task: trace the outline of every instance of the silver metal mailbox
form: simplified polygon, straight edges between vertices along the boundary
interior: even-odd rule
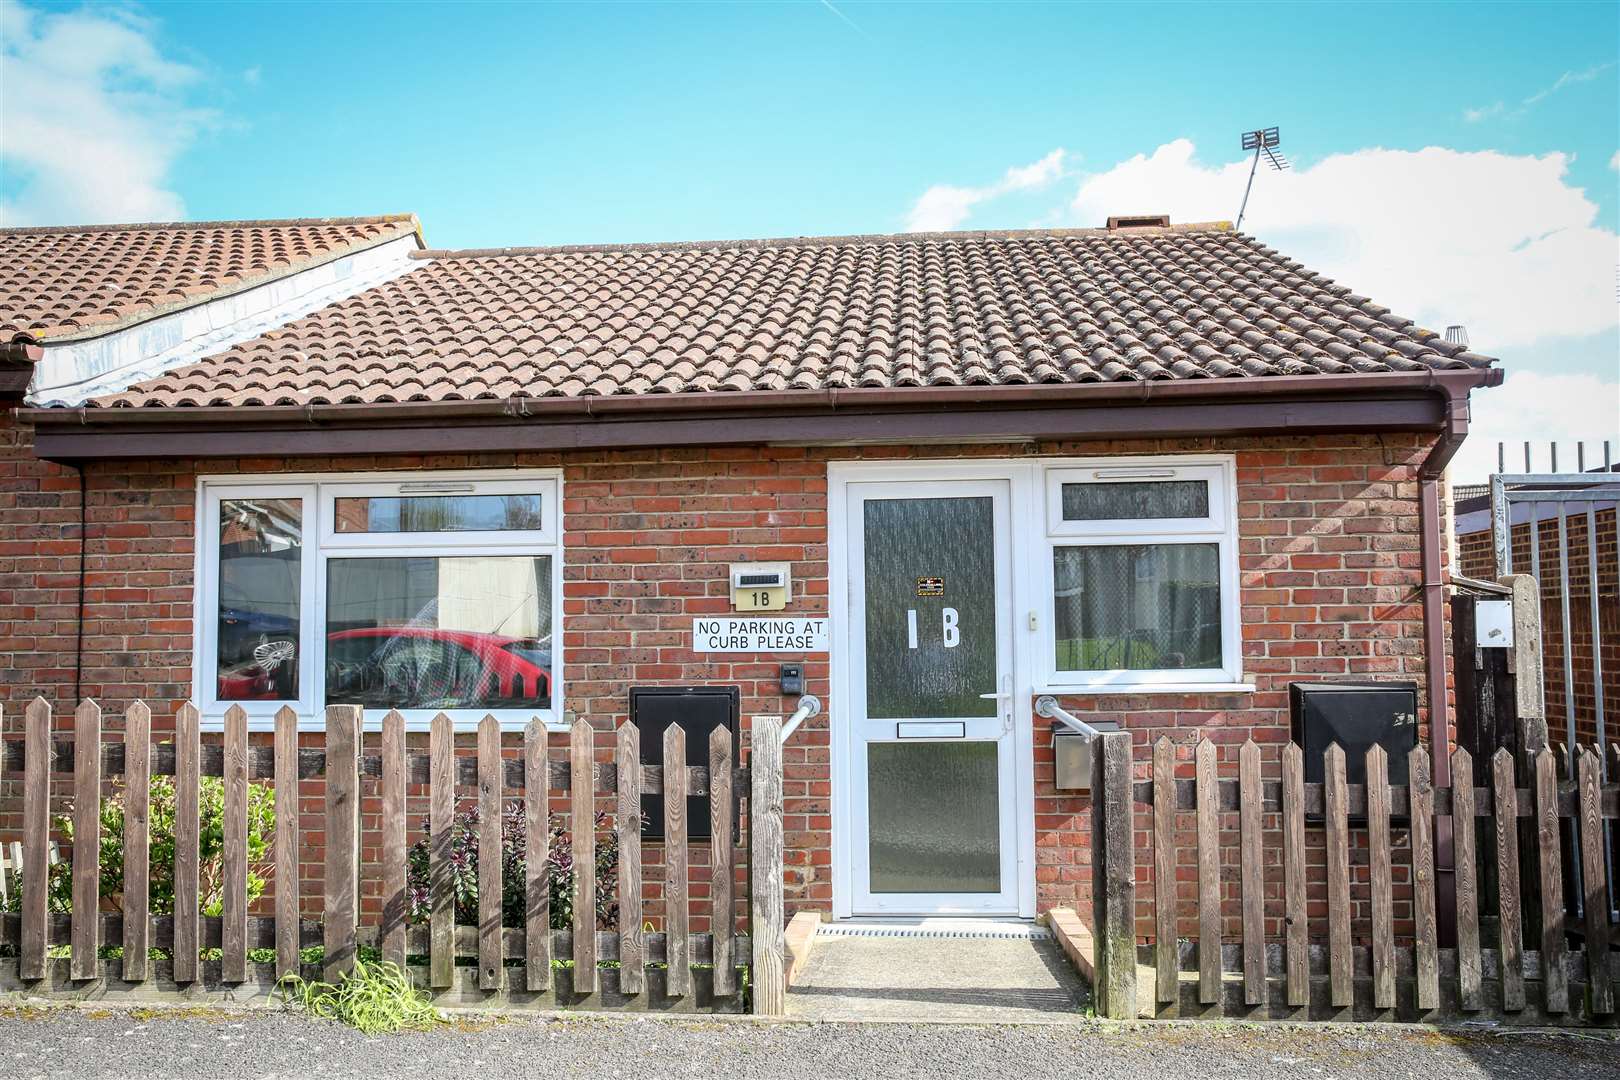
[[[1059,724],[1054,724],[1052,735],[1055,764],[1055,788],[1065,792],[1089,792],[1091,786],[1092,766],[1092,740]],[[1086,722],[1101,732],[1111,732],[1121,730],[1118,721],[1092,719],[1087,717]]]

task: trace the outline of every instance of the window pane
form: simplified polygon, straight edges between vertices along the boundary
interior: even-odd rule
[[[1208,483],[1204,480],[1176,480],[1170,481],[1091,483],[1062,483],[1062,514],[1065,521],[1144,519],[1201,518],[1209,515]]]
[[[326,660],[326,703],[359,704],[371,709],[542,708],[550,705],[553,639],[551,621],[551,557],[456,557],[333,558],[327,561]]]
[[[335,499],[335,530],[341,534],[537,530],[541,528],[541,494],[493,494],[489,495],[435,495],[388,497],[339,497]]]
[[[260,700],[297,700],[298,686],[302,543],[301,530],[302,499],[223,499],[220,504],[218,560],[218,622],[216,664],[216,698],[225,701]]]
[[[1054,555],[1056,667],[1064,671],[1218,668],[1222,665],[1219,554],[1217,544],[1163,544],[1056,548]]]

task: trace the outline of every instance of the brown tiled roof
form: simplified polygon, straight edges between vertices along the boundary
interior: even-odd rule
[[[422,267],[215,356],[91,403],[106,406],[301,405],[841,388],[1064,383],[1393,372],[1482,367],[1489,363],[1222,225],[886,236],[744,242],[418,253]]]
[[[9,338],[20,332],[40,340],[89,336],[286,275],[418,230],[412,214],[379,217],[20,228],[0,229],[0,337]]]

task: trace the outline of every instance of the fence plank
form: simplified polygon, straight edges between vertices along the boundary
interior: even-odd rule
[[[1153,792],[1156,1000],[1161,1003],[1171,1003],[1179,1000],[1178,960],[1179,917],[1176,874],[1174,763],[1174,745],[1167,736],[1161,736],[1155,743],[1153,751]]]
[[[755,716],[751,728],[749,825],[751,849],[751,972],[755,1014],[777,1018],[785,1013],[785,996],[783,862],[784,852],[781,718],[777,716]]]
[[[1579,753],[1577,777],[1580,816],[1578,835],[1583,876],[1586,929],[1585,953],[1587,961],[1590,1010],[1595,1014],[1608,1014],[1614,1012],[1613,988],[1609,962],[1610,938],[1606,869],[1603,848],[1603,826],[1600,805],[1601,763],[1597,754],[1590,749],[1584,749]]]
[[[1451,774],[1454,786],[1451,790],[1455,880],[1455,904],[1459,1005],[1465,1012],[1484,1009],[1480,936],[1478,874],[1476,834],[1476,803],[1472,757],[1466,749],[1459,747],[1451,755]]]
[[[175,725],[175,815],[173,969],[176,983],[195,982],[199,976],[200,856],[200,727],[198,711],[188,701],[177,711]]]
[[[580,869],[575,876],[575,895],[572,914],[574,971],[573,984],[576,993],[587,994],[597,990],[597,960],[594,931],[596,922],[594,781],[592,768],[594,731],[584,717],[574,720],[570,735],[571,808],[571,836],[574,865]]]
[[[1257,1005],[1266,1002],[1264,902],[1264,865],[1261,808],[1260,752],[1257,744],[1250,738],[1240,750],[1240,867],[1242,890],[1243,961],[1246,1004]]]
[[[359,844],[358,812],[361,709],[351,705],[328,705],[326,711],[325,858],[323,930],[324,957],[323,966],[325,980],[336,983],[339,975],[353,971],[357,947]]]
[[[1541,916],[1541,965],[1545,1004],[1548,1012],[1568,1012],[1568,994],[1564,924],[1564,909],[1559,821],[1556,803],[1559,755],[1544,747],[1534,758],[1537,841],[1539,852]]]
[[[1351,962],[1348,820],[1348,797],[1345,756],[1342,747],[1335,743],[1329,747],[1324,756],[1324,790],[1326,865],[1328,890],[1330,1003],[1334,1008],[1348,1008],[1354,1003]]]
[[[143,982],[148,978],[150,938],[150,799],[151,725],[149,708],[142,701],[134,701],[125,712],[124,831],[122,974],[126,982]]]
[[[1219,1001],[1221,993],[1221,919],[1219,881],[1218,793],[1214,744],[1206,738],[1200,740],[1195,749],[1195,772],[1197,784],[1196,836],[1197,842],[1199,937],[1199,1001],[1205,1005]]]
[[[1391,802],[1388,755],[1382,746],[1375,744],[1366,753],[1369,872],[1372,930],[1373,995],[1375,1009],[1392,1009],[1395,1004],[1395,988],[1390,818]]]
[[[23,814],[22,934],[19,969],[21,979],[31,980],[44,978],[48,931],[49,801],[51,757],[51,707],[43,697],[36,697],[25,709],[25,745]]]
[[[1411,876],[1414,912],[1414,957],[1417,1007],[1424,1012],[1439,1008],[1439,968],[1434,869],[1433,786],[1429,755],[1421,745],[1413,749],[1408,758],[1408,790],[1411,848]],[[1471,772],[1464,781],[1465,786],[1472,783]]]
[[[637,725],[627,722],[617,729],[616,744],[617,785],[615,823],[619,848],[618,876],[620,974],[620,989],[627,994],[639,994],[645,990],[645,966],[642,925],[644,920],[642,894],[641,791],[640,732]]]
[[[543,720],[535,717],[526,727],[524,741],[525,783],[525,857],[526,873],[525,932],[526,988],[532,992],[544,992],[552,986],[550,914],[551,910],[550,884],[546,870],[549,857],[549,800],[547,758],[547,729]]]
[[[247,977],[246,940],[247,924],[247,718],[245,710],[237,703],[227,710],[224,720],[224,757],[222,835],[222,924],[221,977],[224,982],[244,982]]]
[[[668,994],[674,998],[689,994],[691,982],[687,941],[689,930],[689,867],[685,730],[672,723],[665,730],[663,738],[665,839],[665,871],[664,892],[665,928],[669,938],[669,954],[667,978]]]
[[[409,911],[407,860],[407,795],[405,779],[406,734],[404,717],[396,710],[392,710],[383,718],[381,749],[381,808],[380,829],[382,892],[382,909],[378,940],[383,961],[397,964],[403,971],[407,961],[406,928]]]
[[[486,714],[477,727],[478,803],[480,817],[478,875],[478,979],[480,990],[500,989],[502,978],[502,913],[504,896],[501,852],[502,848],[501,813],[502,809],[501,738],[499,722],[491,715]]]
[[[1512,755],[1504,748],[1496,751],[1492,758],[1493,799],[1495,814],[1496,860],[1498,890],[1499,949],[1503,1008],[1507,1011],[1521,1011],[1526,1003],[1522,959],[1522,910],[1519,874],[1519,855],[1515,771]]]
[[[713,994],[730,995],[736,991],[734,946],[735,914],[733,905],[735,848],[733,841],[735,804],[731,780],[734,758],[732,737],[728,727],[720,724],[712,732],[709,746],[711,831],[711,928],[713,955]]]
[[[98,973],[100,880],[100,807],[101,759],[99,751],[102,719],[100,707],[93,699],[85,699],[75,711],[75,749],[95,748],[96,752],[78,752],[75,758],[73,806],[72,917],[71,978],[78,980],[94,979]]]
[[[455,796],[455,755],[453,726],[448,716],[442,712],[435,715],[430,726],[430,967],[429,984],[432,989],[450,988],[454,981],[455,935],[454,869],[451,862]]]
[[[283,706],[275,716],[274,749],[274,774],[276,824],[275,847],[275,876],[276,970],[278,978],[297,973],[300,966],[300,792],[297,714],[291,706]]]
[[[1283,849],[1285,884],[1286,957],[1285,962],[1287,1003],[1294,1008],[1309,1005],[1309,951],[1306,897],[1306,858],[1305,851],[1303,753],[1297,744],[1290,742],[1284,747],[1282,762]]]

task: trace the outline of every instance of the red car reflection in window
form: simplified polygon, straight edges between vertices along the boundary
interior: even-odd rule
[[[412,626],[393,626],[356,628],[328,633],[325,681],[327,700],[376,708],[531,708],[549,704],[551,695],[551,656],[548,643],[530,638]],[[256,664],[219,674],[219,697],[224,700],[276,700],[272,674]],[[286,662],[297,662],[289,653]]]

